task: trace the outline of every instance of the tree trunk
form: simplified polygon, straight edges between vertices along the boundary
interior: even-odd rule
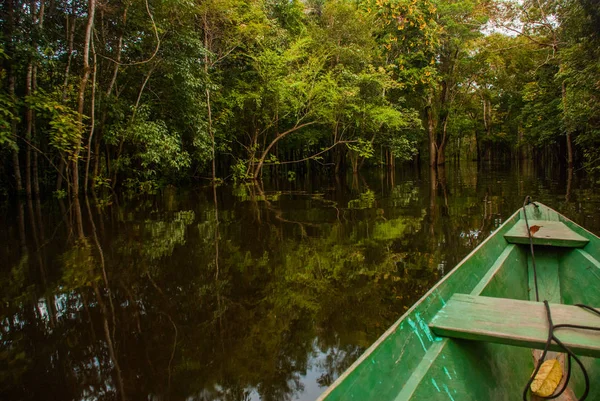
[[[33,110],[29,107],[26,108],[26,129],[25,136],[26,140],[25,163],[25,190],[27,198],[31,198],[32,194],[31,159],[32,159],[31,152],[32,130]],[[25,96],[30,96],[32,93],[32,83],[33,65],[31,60],[30,60],[27,67],[26,75]]]
[[[212,113],[211,104],[210,91],[207,87],[206,90],[207,112],[207,127],[211,141],[211,154],[212,158],[211,167],[211,179],[213,183],[213,187],[215,185],[216,175],[216,164],[215,157],[216,159],[215,144],[215,140],[214,133],[212,127]]]
[[[454,86],[454,80],[457,63],[459,52],[459,48],[456,48],[449,60],[451,64],[450,70],[446,79],[442,83],[439,124],[441,127],[441,137],[437,146],[437,155],[436,159],[437,165],[444,165],[446,161],[445,153],[445,149],[447,142],[447,127],[451,105],[453,103],[454,97],[452,94],[452,89]]]
[[[210,92],[208,85],[206,86],[205,92],[207,111],[207,128],[211,142],[211,178],[214,187],[216,178],[216,163],[215,158],[216,154],[215,149],[215,140],[212,121],[212,110]],[[204,69],[207,80],[210,76],[209,71],[209,63],[210,65],[209,53],[211,50],[211,39],[209,36],[209,25],[206,11],[203,15],[204,47],[206,50],[204,53]]]
[[[316,123],[316,121],[312,121],[314,122],[309,122],[297,125],[290,129],[284,132],[277,135],[270,143],[263,152],[254,171],[253,179],[257,180],[259,178],[264,162],[270,151],[272,147],[278,143],[282,138],[302,128]]]
[[[446,160],[445,155],[445,149],[447,141],[447,131],[448,117],[447,115],[443,117],[442,126],[442,137],[439,145],[437,151],[437,165],[444,165]]]
[[[39,180],[39,164],[38,162],[39,152],[35,151],[37,152],[33,152],[32,170],[33,178],[33,193],[35,197],[38,197],[40,193]],[[33,76],[32,89],[34,93],[37,91],[37,67],[34,63],[33,70]],[[32,137],[36,138],[35,112],[32,112]],[[40,13],[44,12],[43,11],[43,0],[42,5]]]
[[[482,95],[483,113],[483,120],[486,133],[485,136],[485,158],[489,161],[491,161],[491,102]]]
[[[94,162],[91,188],[94,189],[96,181],[94,178],[98,176],[100,169],[100,158],[99,156],[101,140],[103,136],[105,124],[107,116],[107,109],[104,107],[101,115],[98,133],[96,137],[94,154],[96,155]],[[116,83],[120,65],[123,41],[123,29],[119,36],[116,52],[116,56],[111,79],[106,92],[106,99],[110,101],[111,94]],[[127,20],[128,4],[123,11],[122,22],[124,26]],[[107,162],[106,177],[110,177],[110,170],[108,167],[108,157],[106,157]]]
[[[563,79],[562,86],[562,91],[563,113],[563,118],[565,126],[566,136],[567,154],[568,168],[571,169],[573,168],[573,158],[572,135],[572,129],[571,124],[569,120],[567,112],[568,108],[567,101],[567,90],[566,83]]]
[[[359,158],[357,154],[353,151],[351,151],[351,155],[352,169],[353,174],[357,174],[358,172],[358,160]]]
[[[156,66],[157,65],[153,65],[150,69],[146,75],[138,93],[135,105],[134,104],[132,115],[129,121],[130,126],[134,123],[141,99],[146,86]],[[118,164],[123,151],[125,142],[125,138],[122,138],[119,144],[119,147],[114,161]],[[117,184],[117,180],[119,171],[116,167],[113,173],[113,178],[112,187],[115,188]],[[107,157],[107,166],[109,165]]]
[[[437,173],[435,165],[430,165],[430,191],[429,216],[428,214],[429,222],[429,235],[433,237],[435,234],[435,227],[437,219],[437,208],[436,203],[438,182],[437,177]]]
[[[11,125],[11,135],[15,143],[12,153],[12,161],[16,187],[18,192],[22,192],[23,188],[19,157],[17,126],[17,120],[12,118]],[[14,26],[14,5],[15,7],[14,0],[7,0],[7,22],[5,26],[5,36],[7,43],[7,55],[10,57],[14,57],[14,46],[13,42]],[[9,94],[11,99],[15,99],[15,84],[16,80],[15,75],[15,64],[9,61],[7,71],[7,75]],[[12,111],[15,116],[18,116],[18,111],[15,105]]]
[[[90,73],[89,58],[92,30],[94,21],[95,9],[95,0],[89,0],[88,7],[88,17],[85,34],[83,57],[83,74],[79,89],[78,100],[78,122],[80,126],[80,130],[83,122],[83,117],[85,98],[85,92]],[[79,194],[79,165],[78,160],[81,149],[82,135],[82,131],[76,141],[73,157],[73,191],[72,196],[76,198]]]
[[[67,54],[67,64],[65,68],[65,74],[63,86],[63,100],[66,100],[67,96],[68,82],[70,75],[70,69],[73,56],[75,29],[76,24],[75,7],[73,2],[72,8],[71,15],[67,15],[66,20],[68,29],[67,36],[68,47]]]
[[[96,86],[97,66],[97,62],[96,53],[93,41],[93,37],[92,39],[93,68],[92,81],[91,106],[90,107],[90,128],[88,140],[88,148],[86,162],[86,166],[84,182],[84,193],[87,194],[89,179],[90,161],[91,155],[92,141],[94,132],[95,122],[95,104]]]
[[[338,176],[342,170],[342,163],[343,157],[342,150],[338,148],[337,147],[334,151],[334,155],[335,171],[335,175]]]
[[[431,100],[429,104],[426,109],[427,119],[428,134],[429,142],[429,151],[430,155],[429,166],[435,166],[437,161],[437,147],[435,135],[435,126],[434,122],[432,106],[431,107]]]
[[[33,177],[33,193],[35,197],[38,197],[40,193],[39,182],[38,171],[39,167],[38,158],[38,152],[34,152],[33,155],[32,169]]]
[[[64,159],[61,154],[61,157],[58,168],[58,172],[55,191],[60,191],[62,188],[63,177],[65,169],[66,164]]]
[[[43,27],[45,8],[45,0],[39,0],[39,11],[35,17],[36,18],[37,30],[32,36],[33,39],[32,46],[35,50],[38,46],[37,41],[38,35],[41,35]],[[34,196],[38,197],[40,193],[39,184],[38,155],[39,156],[37,151],[33,153],[33,159],[31,169],[32,176],[33,194]],[[31,74],[32,82],[31,89],[34,94],[37,90],[37,62],[34,62],[32,68],[32,76]],[[36,137],[35,112],[31,111],[32,130],[31,133],[32,138]],[[30,1],[31,12],[35,15],[36,1],[32,0]],[[33,138],[31,142],[35,141]]]

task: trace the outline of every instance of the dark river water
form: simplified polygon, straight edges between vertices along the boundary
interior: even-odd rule
[[[313,400],[410,306],[520,206],[527,193],[600,235],[600,184],[577,172],[570,180],[561,169],[538,171],[530,166],[495,167],[494,171],[478,171],[475,165],[447,166],[434,176],[426,169],[403,168],[393,173],[378,170],[338,179],[324,176],[311,180],[249,186],[222,186],[216,189],[216,204],[212,188],[167,189],[154,196],[82,200],[78,203],[54,200],[0,203],[0,400]]]

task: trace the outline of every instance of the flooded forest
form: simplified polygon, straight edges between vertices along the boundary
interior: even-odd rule
[[[398,318],[522,205],[528,194],[600,236],[600,11],[592,0],[4,0],[0,12],[0,400],[158,400],[241,401],[314,400]]]

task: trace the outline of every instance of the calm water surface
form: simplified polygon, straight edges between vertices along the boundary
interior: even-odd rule
[[[215,202],[211,188],[181,190],[170,188],[155,196],[79,202],[37,201],[0,205],[0,400],[314,400],[397,318],[521,205],[527,193],[600,235],[600,186],[582,175],[569,180],[559,171],[537,171],[530,167],[503,168],[501,172],[478,171],[473,165],[460,165],[435,174],[410,168],[390,174],[379,171],[344,179],[322,178],[260,186],[219,187]]]

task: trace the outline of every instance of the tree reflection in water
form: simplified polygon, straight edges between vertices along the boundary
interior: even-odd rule
[[[549,180],[529,168],[508,170],[502,173],[479,171],[465,165],[422,175],[420,171],[375,172],[370,176],[314,182],[213,188],[193,193],[166,189],[159,197],[123,200],[108,206],[91,199],[70,203],[27,201],[4,207],[0,223],[0,277],[1,305],[0,398],[30,400],[130,399],[171,400],[312,400],[333,382],[380,334],[463,257],[518,208],[527,193],[599,233],[600,228],[594,184],[571,173],[566,184]]]

